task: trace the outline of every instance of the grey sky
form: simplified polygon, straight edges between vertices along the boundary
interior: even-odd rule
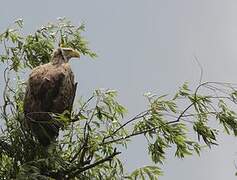
[[[237,56],[237,0],[231,0],[128,0],[121,0],[117,1],[109,0],[92,1],[72,0],[65,1],[59,0],[43,0],[39,1],[33,0],[16,1],[10,0],[1,2],[0,11],[0,32],[17,18],[23,18],[25,22],[25,32],[32,32],[38,27],[51,21],[55,21],[57,17],[67,17],[75,23],[85,22],[87,30],[85,34],[93,49],[100,55],[96,62],[83,57],[81,61],[75,61],[71,63],[79,85],[78,94],[88,96],[96,88],[102,87],[115,89],[119,91],[119,97],[121,102],[128,107],[129,117],[145,108],[146,102],[142,95],[148,90],[159,94],[173,93],[186,80],[193,86],[198,83],[200,73],[198,66],[194,60],[194,54],[198,57],[204,69],[203,80],[237,82],[236,76]],[[236,158],[237,146],[236,138],[225,136],[220,138],[220,145],[210,151],[206,150],[198,157],[190,157],[184,160],[176,160],[171,149],[163,169],[165,174],[160,180],[171,180],[176,179],[181,180],[206,180],[210,179],[221,180],[234,180],[235,167],[233,162]],[[122,156],[126,166],[129,171],[137,167],[151,163],[146,153],[146,145],[143,138],[136,138]]]

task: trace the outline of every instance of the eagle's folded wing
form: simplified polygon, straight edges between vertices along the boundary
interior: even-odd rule
[[[62,113],[66,110],[70,111],[72,104],[72,96],[73,98],[75,93],[74,84],[74,76],[68,64],[64,64],[60,66],[56,67],[51,64],[45,64],[34,69],[30,75],[27,87],[26,92],[24,103],[24,108],[25,114],[28,124],[40,142],[40,143],[44,145],[48,145],[52,139],[56,138],[58,135],[60,123],[52,119],[50,113]]]

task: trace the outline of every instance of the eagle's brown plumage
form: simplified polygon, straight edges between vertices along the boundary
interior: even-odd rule
[[[79,53],[71,48],[58,48],[53,53],[51,62],[37,67],[33,69],[30,75],[28,80],[24,102],[24,110],[26,122],[31,131],[43,146],[48,146],[58,135],[61,124],[57,121],[52,118],[50,114],[53,113],[62,113],[66,110],[71,111],[72,106],[75,94],[76,85],[74,82],[74,76],[69,64],[68,63],[69,59],[73,57],[79,57]]]

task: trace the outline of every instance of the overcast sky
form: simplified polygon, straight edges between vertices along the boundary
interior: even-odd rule
[[[96,88],[112,88],[118,90],[120,102],[127,106],[129,111],[128,117],[144,109],[146,104],[143,93],[149,91],[159,94],[175,93],[176,89],[186,80],[193,85],[198,84],[200,73],[199,68],[194,59],[195,54],[203,67],[204,73],[203,80],[214,81],[224,81],[237,83],[236,73],[237,61],[237,0],[128,0],[103,0],[97,1],[67,0],[29,0],[19,1],[7,0],[0,3],[0,31],[2,31],[17,18],[23,18],[25,22],[25,32],[31,32],[48,22],[55,21],[57,17],[67,17],[77,24],[85,21],[87,30],[84,35],[89,39],[91,46],[98,54],[99,58],[95,61],[82,57],[81,61],[76,61],[71,62],[76,78],[79,83],[78,94],[88,96]],[[163,167],[164,175],[160,180],[225,180],[232,180],[236,179],[234,175],[235,171],[234,161],[237,157],[237,143],[235,137],[221,136],[219,147],[214,147],[211,151],[207,150],[202,153],[200,157],[192,157],[182,160],[175,158],[173,153],[169,151],[167,161]],[[146,144],[143,138],[136,138],[122,155],[126,168],[130,171],[138,167],[151,164],[146,152]]]

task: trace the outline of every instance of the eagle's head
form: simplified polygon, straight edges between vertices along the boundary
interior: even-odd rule
[[[55,50],[54,51],[52,56],[52,60],[51,60],[53,64],[67,63],[71,58],[80,58],[80,53],[78,51],[71,48],[66,48],[60,47]]]

